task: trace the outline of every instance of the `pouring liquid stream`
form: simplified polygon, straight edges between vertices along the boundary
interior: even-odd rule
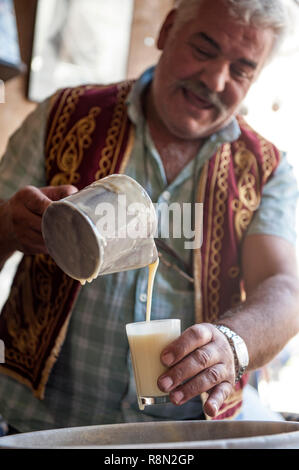
[[[159,258],[157,258],[157,260],[153,263],[149,265],[148,285],[147,294],[147,298],[146,317],[146,321],[149,322],[150,321],[151,313],[152,298],[153,286],[156,273],[159,263]]]

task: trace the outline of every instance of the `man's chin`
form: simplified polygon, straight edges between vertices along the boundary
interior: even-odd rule
[[[198,130],[194,129],[193,134],[198,136],[198,138],[206,138],[227,127],[232,120],[233,119],[233,115],[229,114],[231,115],[226,116],[220,115],[222,116],[218,119],[210,123],[206,123],[200,124],[200,122],[196,129]]]
[[[231,115],[228,119],[222,120],[218,122],[214,121],[210,123],[202,123],[195,122],[197,123],[187,125],[186,122],[185,126],[181,125],[177,127],[173,127],[171,130],[173,134],[182,139],[187,140],[196,140],[206,138],[219,131],[228,125],[232,118]]]

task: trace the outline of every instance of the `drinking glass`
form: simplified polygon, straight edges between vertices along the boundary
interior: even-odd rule
[[[157,380],[160,375],[164,373],[167,369],[161,362],[160,357],[162,350],[170,343],[180,336],[181,332],[181,321],[178,319],[164,319],[158,320],[130,323],[126,325],[126,330],[129,343],[135,379],[138,404],[141,411],[145,406],[169,402],[169,394],[161,391],[157,384]]]

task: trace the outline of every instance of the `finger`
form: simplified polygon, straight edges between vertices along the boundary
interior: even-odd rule
[[[78,190],[75,186],[71,185],[61,185],[59,186],[51,186],[40,188],[41,192],[51,200],[56,201],[75,193],[79,191]]]
[[[191,378],[207,368],[221,361],[221,350],[215,346],[214,342],[211,342],[201,348],[197,348],[189,354],[189,355],[167,370],[167,372],[160,376],[158,380],[158,385],[161,390],[167,392],[175,388],[185,381]]]
[[[204,410],[206,414],[212,417],[216,416],[220,408],[223,404],[229,397],[233,391],[232,385],[228,382],[222,382],[209,391],[209,395],[204,405]]]
[[[33,213],[41,216],[46,209],[52,202],[40,189],[33,187],[27,187],[29,188],[24,188],[24,190],[20,192],[18,197],[20,198],[24,205],[29,211]]]
[[[202,372],[188,381],[184,384],[170,392],[170,398],[173,403],[179,405],[183,404],[196,396],[200,395],[201,393],[206,392],[222,382],[226,380],[227,375],[227,371],[226,367],[222,364],[218,363],[206,369]]]
[[[74,193],[78,191],[74,186],[70,185],[63,185],[50,187],[38,188],[31,186],[24,188],[20,195],[21,199],[24,193],[24,203],[27,208],[38,215],[42,215],[43,213],[51,203],[53,201],[59,200]]]
[[[12,219],[12,236],[15,240],[17,244],[17,249],[24,252],[28,253],[28,251],[33,252],[47,252],[41,230],[41,225],[42,217],[35,214],[25,207],[23,207],[22,211],[14,212]],[[20,213],[20,216],[17,214]]]
[[[196,349],[201,347],[210,342],[213,336],[212,327],[207,324],[203,323],[201,324],[193,325],[184,331],[180,337],[171,343],[162,351],[161,358],[162,363],[166,366],[169,367],[174,364],[181,360],[187,355]]]
[[[45,243],[40,230],[38,231],[28,227],[27,226],[26,230],[21,232],[16,230],[14,233],[15,245],[16,245],[15,249],[17,249],[22,252],[27,254],[44,253],[48,253],[46,248]]]
[[[41,230],[42,218],[41,216],[27,210],[28,211],[24,211],[24,219],[28,228],[37,233],[41,236]]]
[[[42,217],[36,214],[26,207],[21,207],[23,208],[17,210],[13,212],[11,220],[12,220],[12,231],[16,236],[20,237],[27,232],[25,231],[32,230],[41,233],[41,225]]]
[[[31,232],[31,234],[29,234],[25,237],[24,237],[20,243],[19,250],[26,254],[34,254],[41,253],[48,254],[48,251],[44,243],[44,241],[42,237],[35,232]]]

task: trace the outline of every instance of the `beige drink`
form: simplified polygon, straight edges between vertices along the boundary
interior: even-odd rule
[[[139,405],[139,409],[144,409],[145,405],[168,401],[168,395],[161,391],[157,385],[157,379],[166,369],[162,364],[160,360],[160,355],[163,349],[180,335],[180,319],[166,319],[164,320],[158,320],[133,323],[126,325],[126,329],[128,337],[133,366]],[[164,400],[158,398],[165,397]]]
[[[157,260],[153,263],[149,265],[148,281],[147,300],[146,317],[146,321],[150,321],[151,313],[152,296],[153,290],[153,285],[156,273],[159,263],[159,258],[157,258]]]

